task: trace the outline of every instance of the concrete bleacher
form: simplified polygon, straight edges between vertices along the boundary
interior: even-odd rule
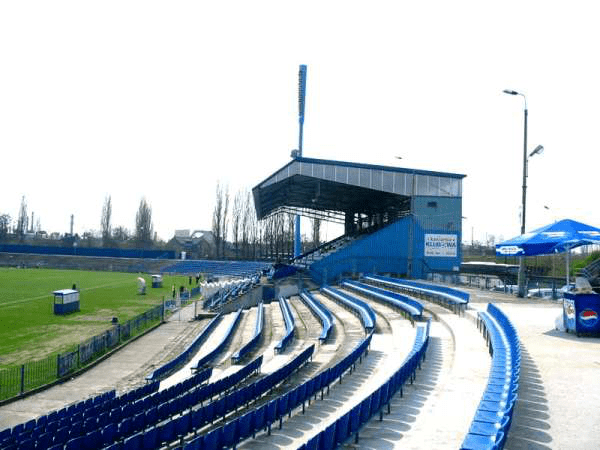
[[[577,437],[571,424],[561,424],[560,415],[574,416],[568,405],[575,400],[579,407],[590,408],[590,400],[573,390],[561,403],[561,391],[554,390],[550,402],[545,403],[548,418],[532,421],[524,404],[507,401],[517,385],[519,397],[529,404],[541,395],[539,387],[535,388],[535,396],[526,396],[532,373],[524,373],[532,368],[531,356],[543,368],[541,384],[556,389],[548,374],[561,370],[566,374],[570,369],[553,367],[558,352],[562,361],[572,361],[569,356],[575,348],[578,366],[589,387],[591,399],[595,399],[593,361],[586,365],[584,356],[594,341],[547,332],[553,327],[546,312],[559,313],[559,308],[550,302],[544,310],[536,303],[501,305],[500,310],[507,319],[505,325],[491,306],[486,335],[493,336],[494,328],[506,337],[494,338],[492,359],[485,340],[480,337],[474,320],[478,311],[484,312],[490,300],[507,302],[503,294],[471,291],[467,315],[457,315],[424,298],[420,300],[424,311],[437,317],[427,334],[422,323],[413,329],[404,318],[406,330],[414,330],[414,338],[404,340],[409,346],[404,357],[398,357],[398,350],[380,340],[386,321],[395,309],[383,302],[377,304],[364,292],[356,291],[355,303],[374,306],[377,326],[362,354],[363,367],[354,349],[344,359],[347,365],[341,385],[335,369],[341,360],[330,362],[326,370],[310,371],[316,363],[308,358],[292,372],[306,374],[300,382],[280,381],[276,390],[256,391],[257,380],[252,379],[254,398],[261,400],[246,408],[249,392],[236,389],[225,394],[217,401],[191,404],[202,397],[197,392],[207,385],[184,380],[189,386],[160,390],[178,394],[158,403],[132,395],[130,404],[146,408],[142,419],[139,410],[116,423],[106,422],[106,410],[97,410],[96,428],[76,437],[77,431],[56,433],[58,445],[85,445],[92,440],[108,447],[112,435],[114,442],[111,448],[149,448],[160,445],[200,448],[223,445],[244,448],[262,448],[269,445],[269,434],[290,439],[289,448],[330,448],[342,444],[370,448],[479,448],[525,448],[529,444],[533,448],[595,448],[593,409],[579,419],[589,426]],[[517,360],[503,345],[512,341],[510,328],[505,328],[508,322],[532,353],[518,380],[511,379]],[[410,376],[402,367],[416,353],[425,336],[429,336],[427,356]],[[259,369],[265,374],[275,373],[307,348],[306,331],[298,331],[300,340],[284,365],[278,360],[273,369]],[[349,325],[344,310],[330,296],[326,303],[344,323],[337,323],[336,334]],[[38,427],[39,417],[23,421],[14,434],[31,436],[32,430]],[[553,423],[528,436],[524,429],[541,421],[547,423]],[[498,412],[507,412],[512,415],[509,429],[502,417],[494,419]],[[341,393],[327,403],[327,390],[334,387]],[[324,418],[317,427],[310,422],[313,414]],[[0,420],[5,420],[11,409],[0,409]],[[506,395],[507,399],[491,400],[484,395]],[[255,331],[258,321],[248,320],[248,330]],[[348,301],[348,293],[342,285],[338,295]],[[104,369],[105,377],[118,377],[115,371]],[[320,328],[312,333],[314,343],[322,332]],[[226,418],[211,426],[210,418]],[[393,380],[401,375],[406,377],[399,385]],[[265,314],[268,328],[273,314]],[[256,378],[259,368],[247,375]],[[49,433],[45,429],[36,431],[41,435]],[[303,415],[301,410],[309,408],[311,412]],[[144,397],[158,398],[154,392]],[[322,375],[331,369],[335,375]],[[538,328],[527,328],[534,322]],[[313,318],[313,328],[319,319]],[[121,404],[121,416],[126,408]],[[316,346],[312,355],[320,351]],[[496,365],[504,364],[503,370]]]

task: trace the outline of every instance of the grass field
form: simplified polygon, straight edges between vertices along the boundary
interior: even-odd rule
[[[163,297],[171,298],[171,285],[189,287],[187,276],[164,277],[163,288],[152,288],[150,275],[142,275],[147,285],[146,295],[137,295],[137,274],[127,273],[40,269],[28,269],[0,268],[0,368],[43,358],[55,353],[69,349],[86,339],[104,331],[110,327],[110,322],[114,316],[122,323],[142,313],[161,302]],[[53,290],[70,289],[74,283],[80,291],[80,311],[66,316],[53,315]]]

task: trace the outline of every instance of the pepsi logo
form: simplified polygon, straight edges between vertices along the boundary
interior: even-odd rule
[[[589,309],[585,309],[579,313],[579,320],[581,324],[587,327],[593,327],[598,321],[598,314],[596,311]]]

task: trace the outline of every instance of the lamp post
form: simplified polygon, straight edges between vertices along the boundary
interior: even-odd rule
[[[512,90],[505,89],[503,92],[509,95],[517,95],[523,97],[524,105],[524,128],[523,151],[523,166],[522,189],[522,206],[521,229],[521,235],[525,234],[526,218],[526,201],[527,179],[527,168],[528,164],[527,145],[527,131],[528,113],[527,102],[525,94]],[[525,297],[525,274],[524,257],[520,255],[519,260],[518,283],[518,297]],[[543,152],[543,146],[539,145],[530,153],[530,157]]]

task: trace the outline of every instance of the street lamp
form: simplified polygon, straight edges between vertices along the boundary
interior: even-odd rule
[[[526,200],[527,178],[527,167],[528,163],[527,146],[527,127],[528,113],[527,102],[525,94],[512,90],[504,89],[503,93],[510,95],[515,95],[522,96],[524,101],[524,133],[523,156],[523,167],[522,190],[522,206],[521,229],[521,235],[525,234],[526,214]],[[525,274],[524,257],[520,255],[519,260],[518,283],[518,297],[525,297]],[[542,153],[544,148],[539,144],[529,155],[529,157]]]

